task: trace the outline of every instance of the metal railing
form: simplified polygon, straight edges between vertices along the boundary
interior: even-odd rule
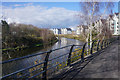
[[[78,60],[84,62],[85,58],[86,57],[90,56],[101,50],[105,48],[117,39],[115,38],[111,38],[113,39],[102,40],[94,41],[90,42],[93,43],[92,44],[91,48],[89,45],[91,43],[89,42],[87,42],[83,45],[70,45],[55,49],[40,53],[30,55],[22,57],[9,60],[1,62],[0,64],[4,65],[5,64],[16,61],[24,59],[35,56],[39,55],[46,54],[45,59],[44,57],[44,61],[38,63],[28,67],[21,69],[6,75],[3,75],[2,79],[9,78],[28,78],[26,79],[35,78],[40,78],[46,80],[47,80],[47,79],[50,74],[51,77],[52,73],[52,70],[54,74],[55,73],[67,67],[73,65],[71,64]],[[51,59],[49,59],[50,55],[52,52],[66,48],[67,48],[70,47],[69,52],[70,53],[63,54],[59,56],[55,57]],[[58,63],[56,60],[57,59],[63,57],[66,56],[67,58],[61,62]],[[50,65],[49,62],[53,61],[54,59],[56,63],[57,64]],[[81,47],[83,48],[78,48]],[[62,64],[62,68],[61,66]]]

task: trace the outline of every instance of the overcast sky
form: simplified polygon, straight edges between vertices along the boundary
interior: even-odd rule
[[[76,26],[82,23],[83,20],[78,17],[78,15],[85,15],[80,12],[80,6],[79,2],[35,2],[37,3],[33,2],[3,2],[2,5],[2,14],[6,19],[9,23],[14,22],[19,23],[30,24],[34,25],[38,27],[47,28],[47,27],[50,28],[57,28],[72,27]],[[117,3],[115,9],[114,7],[114,12],[117,12],[118,8],[116,7],[118,6]]]

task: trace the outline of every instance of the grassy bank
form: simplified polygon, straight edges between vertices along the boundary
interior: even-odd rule
[[[53,32],[46,28],[47,29],[43,28],[39,28],[35,26],[31,25],[23,24],[18,24],[14,23],[8,24],[7,22],[2,20],[1,23],[2,21],[2,49],[3,51],[8,50],[16,50],[32,47],[36,47],[41,46],[48,45],[52,43],[54,43],[58,40],[57,39],[53,33]]]
[[[17,50],[21,50],[32,47],[37,47],[48,46],[53,44],[58,41],[57,39],[52,42],[46,43],[37,44],[30,46],[20,46],[13,48],[7,48],[1,50],[3,51],[10,51]]]
[[[65,37],[66,38],[79,40],[85,42],[85,37],[81,35],[74,35],[70,34],[66,34],[64,35],[55,35],[58,37]]]

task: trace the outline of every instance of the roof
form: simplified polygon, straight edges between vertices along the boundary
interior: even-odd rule
[[[115,13],[117,15],[120,13]]]
[[[72,32],[72,29],[70,28],[66,28],[67,30],[71,30]]]
[[[61,30],[58,28],[53,28],[51,29],[56,29]]]

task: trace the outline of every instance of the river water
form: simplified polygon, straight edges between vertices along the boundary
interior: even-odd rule
[[[5,55],[3,55],[3,59],[6,60],[10,59],[24,56],[30,54],[34,54],[46,51],[53,49],[59,48],[65,46],[72,44],[81,45],[85,44],[84,43],[78,40],[65,38],[59,38],[59,41],[52,45],[48,46],[45,47],[41,49],[40,47],[34,48],[24,49],[26,50],[15,52],[11,52]],[[35,56],[28,58],[16,61],[11,62],[9,63],[3,64],[3,69],[2,67],[3,71],[3,75],[5,75],[16,71],[21,69],[26,68],[35,64],[35,61],[41,62],[44,61],[46,54],[42,54],[42,55]],[[52,52],[50,55],[49,59],[51,59],[58,56],[68,53],[69,53],[70,49],[70,47],[68,47],[66,48]],[[69,55],[67,55],[63,57],[55,60],[50,63],[52,64],[57,61],[59,62],[63,60],[66,60],[68,56]]]

